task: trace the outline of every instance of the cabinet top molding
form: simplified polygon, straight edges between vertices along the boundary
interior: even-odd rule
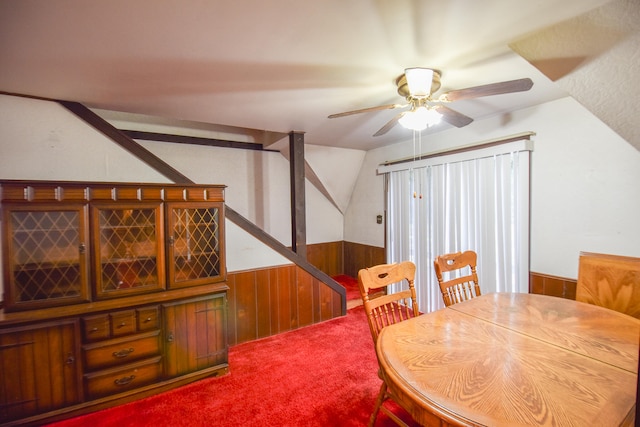
[[[83,203],[97,201],[183,201],[187,202],[210,201],[224,201],[224,193],[225,185],[211,184],[171,184],[149,183],[118,183],[96,182],[51,181],[0,180],[0,202],[74,202]]]

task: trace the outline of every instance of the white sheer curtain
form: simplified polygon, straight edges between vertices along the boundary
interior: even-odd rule
[[[532,145],[529,140],[521,140],[472,151],[380,167],[379,172],[386,173],[387,207],[387,262],[410,260],[417,265],[416,278],[419,309],[426,313],[444,307],[433,267],[433,259],[440,254],[474,249],[478,254],[478,273],[482,292],[528,292],[529,256],[529,155]]]

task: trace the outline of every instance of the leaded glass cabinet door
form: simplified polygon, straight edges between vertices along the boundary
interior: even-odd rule
[[[222,247],[224,240],[223,225],[223,203],[212,204],[192,203],[168,203],[168,249],[169,271],[169,286],[173,288],[211,283],[224,280],[226,273]]]
[[[95,287],[96,297],[102,299],[165,289],[165,270],[161,203],[138,203],[134,205],[117,204],[93,205],[92,210],[92,218],[94,239]]]
[[[88,234],[87,207],[83,204],[55,205],[42,204],[38,205],[20,205],[4,204],[3,208],[5,247],[3,247],[5,292],[5,304],[8,311],[56,306],[88,301],[89,291],[89,258],[87,242]]]

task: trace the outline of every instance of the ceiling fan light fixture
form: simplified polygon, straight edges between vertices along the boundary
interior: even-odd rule
[[[446,106],[442,103],[495,95],[527,91],[533,86],[533,81],[528,78],[507,81],[448,91],[435,99],[431,97],[441,89],[441,71],[436,69],[417,67],[405,69],[405,72],[396,78],[397,93],[408,101],[404,105],[398,104],[392,104],[366,108],[329,115],[328,118],[341,117],[359,113],[374,112],[389,109],[411,107],[411,111],[398,113],[373,135],[374,137],[384,135],[399,123],[405,128],[420,131],[439,123],[441,119],[458,128],[466,126],[473,122],[472,118]]]
[[[433,78],[433,70],[428,68],[407,68],[405,71],[405,75],[410,94],[415,98],[425,98],[431,95],[431,91]]]
[[[420,131],[439,123],[443,115],[434,109],[421,106],[403,114],[404,115],[397,121],[404,127],[411,130]]]

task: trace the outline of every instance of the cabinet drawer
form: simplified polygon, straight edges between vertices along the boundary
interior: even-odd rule
[[[145,308],[137,309],[137,329],[139,332],[157,329],[159,328],[159,312],[158,307],[147,307]]]
[[[128,311],[124,311],[112,313],[110,314],[111,332],[111,336],[115,337],[135,333],[136,325],[136,314],[134,310],[130,310]]]
[[[115,394],[124,392],[155,382],[161,378],[162,370],[161,357],[159,356],[135,363],[129,364],[123,367],[104,370],[84,375],[87,399],[94,399]]]
[[[149,357],[159,355],[161,346],[160,341],[160,331],[156,330],[147,333],[135,335],[124,338],[110,340],[97,343],[89,344],[83,346],[84,365],[86,371],[90,371],[123,364]]]
[[[83,340],[87,342],[106,339],[110,337],[110,322],[108,314],[86,317],[82,318],[83,330]]]

